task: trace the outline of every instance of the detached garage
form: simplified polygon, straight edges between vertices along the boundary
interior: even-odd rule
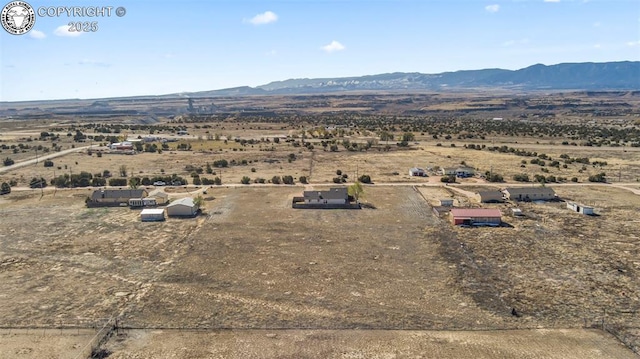
[[[165,219],[164,209],[143,209],[141,213],[141,222],[160,221],[164,221]]]
[[[454,225],[462,225],[485,226],[499,226],[501,223],[502,212],[498,209],[454,208],[450,211],[452,219]]]
[[[167,212],[168,216],[173,217],[193,217],[198,214],[199,207],[194,203],[193,199],[189,197],[185,197],[174,201],[170,203],[167,207]]]

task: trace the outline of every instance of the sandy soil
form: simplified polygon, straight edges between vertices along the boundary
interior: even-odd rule
[[[453,358],[504,359],[593,359],[597,358],[610,359],[637,358],[608,334],[594,330],[541,330],[485,332],[445,331],[359,331],[355,330],[339,331],[313,330],[257,331],[224,331],[208,332],[178,331],[149,331],[131,330],[111,342],[108,348],[112,353],[109,359],[218,358],[367,358],[373,359],[394,358],[433,358],[446,359]]]

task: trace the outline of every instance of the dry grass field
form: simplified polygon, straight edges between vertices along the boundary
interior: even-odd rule
[[[194,358],[297,358],[301,359],[322,358],[368,358],[372,359],[395,358],[431,358],[450,359],[465,358],[494,359],[623,359],[636,357],[609,335],[600,331],[584,330],[546,330],[484,331],[467,332],[463,331],[363,331],[355,330],[339,331],[323,330],[245,331],[241,330],[208,332],[180,331],[152,331],[130,330],[109,344],[109,349],[114,353],[108,358],[119,359],[161,359],[173,357]]]
[[[350,127],[332,133],[337,149],[322,145],[325,126],[357,120],[361,114],[425,113],[468,118],[474,108],[500,106],[507,100],[501,97],[420,94],[341,97],[222,99],[215,104],[237,112],[229,118],[181,123],[175,117],[154,119],[158,136],[178,138],[160,153],[90,155],[85,149],[52,159],[55,166],[46,168],[41,163],[0,170],[0,182],[15,182],[12,193],[0,196],[0,325],[0,358],[77,357],[79,348],[90,342],[96,323],[118,317],[118,331],[100,346],[110,358],[391,358],[395,357],[482,358],[629,358],[640,351],[640,222],[636,216],[640,203],[640,147],[562,145],[563,138],[552,136],[517,137],[488,131],[484,137],[452,138],[412,129],[411,121],[394,124],[393,141],[382,141],[374,131]],[[155,223],[141,223],[138,210],[126,208],[87,208],[83,203],[93,188],[28,189],[32,177],[52,178],[64,174],[117,172],[125,164],[128,178],[177,174],[192,181],[189,166],[202,167],[222,159],[234,163],[200,178],[222,178],[222,186],[207,187],[201,216]],[[594,206],[597,216],[586,216],[567,210],[565,202],[480,204],[471,195],[481,189],[527,185],[512,180],[518,174],[577,178],[577,183],[550,184],[562,199]],[[291,208],[291,200],[305,190],[330,186],[339,169],[350,182],[367,173],[375,184],[365,186],[362,210],[304,210]],[[80,122],[73,118],[54,115],[39,121],[0,121],[0,146],[51,145],[50,141],[36,140],[41,131],[63,126],[58,143],[64,150],[96,143],[74,142],[65,132]],[[458,228],[432,210],[440,199],[454,199],[454,205],[502,209],[504,226],[497,228]],[[521,124],[545,126],[545,121],[592,126],[595,116],[558,111],[510,110],[507,114],[482,110],[476,116],[525,118]],[[489,183],[478,175],[444,187],[435,171],[427,177],[409,177],[408,168],[454,167],[464,163],[483,173],[501,174],[507,182]],[[511,147],[544,154],[563,163],[561,156],[588,157],[591,164],[571,163],[564,169],[530,163],[536,157],[463,148],[467,144]],[[283,121],[245,120],[241,114],[245,106],[263,107],[267,111],[287,110]],[[633,115],[611,117],[597,119],[606,128],[635,128]],[[164,187],[173,198],[203,194],[203,186]],[[10,157],[19,163],[36,157],[32,147],[24,151],[3,148],[0,158]],[[298,185],[258,186],[253,180],[292,175]],[[139,125],[143,119],[126,117],[98,120],[102,124]],[[123,130],[123,138],[145,137],[150,129]],[[590,184],[588,177],[606,171],[608,184]],[[405,146],[395,145],[402,134],[410,129],[416,136]],[[343,143],[366,144],[372,144],[366,151],[348,151]],[[190,135],[175,136],[175,126],[186,126]],[[526,215],[518,219],[509,213],[516,206]],[[541,95],[532,102],[559,104]],[[81,327],[74,336],[59,328]],[[243,176],[251,177],[251,185],[239,185]],[[179,144],[192,145],[189,151],[176,150]],[[301,186],[299,179],[305,175],[311,183]],[[606,107],[607,100],[600,98],[593,102]],[[329,112],[322,121],[312,116]]]

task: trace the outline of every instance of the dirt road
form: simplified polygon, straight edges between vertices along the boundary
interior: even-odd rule
[[[95,147],[92,145],[86,146],[73,148],[57,152],[23,161],[14,164],[10,166],[0,167],[0,173],[4,173],[9,172],[16,169],[35,164],[42,161],[59,157],[75,152],[79,152]]]

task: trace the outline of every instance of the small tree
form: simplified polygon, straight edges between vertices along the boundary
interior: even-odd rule
[[[348,187],[348,194],[354,198],[357,202],[359,200],[360,196],[362,196],[364,192],[364,190],[360,182],[356,181],[355,183]]]
[[[11,191],[11,187],[8,183],[4,182],[0,185],[0,195],[2,195],[9,194]]]
[[[371,179],[372,178],[368,175],[364,174],[359,177],[358,181],[362,183],[369,184],[372,182]]]
[[[121,177],[126,177],[127,175],[127,166],[123,164],[119,168],[119,173]]]
[[[54,166],[54,162],[50,160],[45,160],[44,163],[44,167],[52,167]]]
[[[15,163],[14,160],[8,157],[6,157],[3,161],[4,166],[10,166],[14,164]]]
[[[222,180],[218,177],[215,177],[214,180],[214,184],[216,185],[220,185],[222,184]]]
[[[281,183],[281,179],[280,176],[273,176],[271,180],[271,183],[275,184],[279,184]]]
[[[305,176],[300,176],[299,179],[300,183],[305,184],[309,183],[308,182],[307,177]]]
[[[245,184],[250,184],[251,180],[249,177],[245,176],[243,176],[241,180],[241,183],[247,185]]]
[[[136,177],[133,177],[129,179],[128,184],[131,189],[137,189],[139,186],[141,182],[141,180],[140,179]]]

